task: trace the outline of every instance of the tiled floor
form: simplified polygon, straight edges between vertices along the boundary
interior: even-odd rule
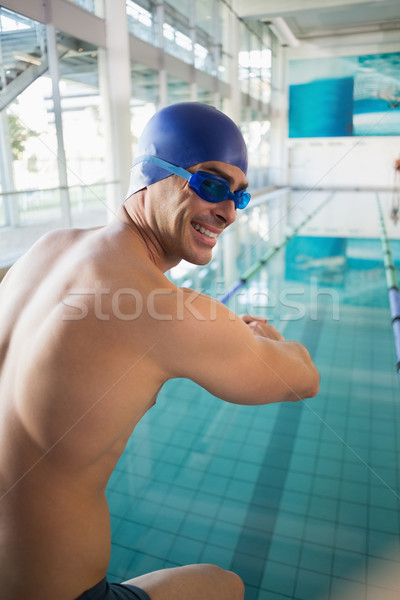
[[[112,522],[113,539],[109,578],[118,581],[156,569],[196,562],[209,562],[237,571],[246,583],[246,600],[398,600],[400,596],[400,493],[399,457],[400,395],[395,367],[396,361],[383,271],[379,263],[379,242],[370,242],[367,261],[363,261],[364,241],[350,240],[343,246],[343,257],[350,246],[352,259],[341,264],[321,261],[293,268],[293,253],[298,253],[303,241],[300,237],[287,245],[286,261],[280,256],[250,282],[259,289],[290,290],[292,309],[288,311],[288,302],[277,302],[266,311],[287,338],[300,340],[309,348],[322,376],[319,396],[299,403],[263,406],[239,406],[221,402],[188,380],[170,381],[160,393],[156,406],[140,421],[110,481],[108,493]],[[310,254],[324,257],[324,240],[303,240],[304,248],[319,244]],[[375,251],[378,261],[370,261]]]

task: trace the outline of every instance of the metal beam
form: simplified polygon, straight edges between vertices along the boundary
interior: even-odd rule
[[[59,178],[60,190],[61,208],[64,226],[71,227],[72,223],[71,209],[68,184],[67,165],[64,142],[61,101],[61,96],[59,86],[59,65],[57,51],[56,29],[50,22],[46,27],[47,43],[49,67],[49,71],[52,83],[52,93],[56,132],[57,142],[57,161]]]
[[[30,65],[24,72],[19,75],[2,90],[0,92],[0,111],[6,107],[14,100],[31,84],[39,77],[48,70],[48,62],[46,57],[41,57],[41,65]]]
[[[46,23],[46,13],[45,2],[42,0],[31,0],[28,2],[25,0],[2,0],[1,6],[10,10],[21,14],[42,23]]]
[[[93,14],[66,0],[28,0],[2,0],[1,5],[3,7],[21,14],[44,24],[52,23],[56,29],[75,37],[84,40],[100,47],[106,47],[106,41],[105,20]]]
[[[100,74],[102,94],[108,108],[107,113],[107,138],[108,142],[107,169],[112,181],[116,182],[112,187],[111,196],[107,198],[108,209],[115,212],[125,199],[129,186],[129,179],[131,164],[130,102],[131,86],[129,40],[125,0],[105,0],[105,13],[107,20],[107,52],[104,57],[105,61],[102,65]]]
[[[56,29],[99,47],[106,48],[106,31],[105,20],[65,0],[47,0],[51,7],[52,21]]]
[[[343,7],[348,8],[365,4],[372,4],[364,0],[302,0],[302,3],[297,0],[270,0],[267,2],[264,0],[236,0],[234,4],[235,10],[240,17],[248,17],[266,20],[280,16],[284,18],[293,14],[299,15],[302,12],[319,10],[320,12],[324,12],[328,9],[330,10]]]

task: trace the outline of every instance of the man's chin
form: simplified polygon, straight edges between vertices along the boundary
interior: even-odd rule
[[[211,259],[212,259],[212,255],[211,253],[207,256],[205,256],[201,257],[197,255],[188,257],[184,257],[184,261],[185,260],[190,263],[199,266],[204,266],[210,263]]]

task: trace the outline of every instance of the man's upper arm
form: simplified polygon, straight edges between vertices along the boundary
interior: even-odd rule
[[[318,385],[318,375],[305,348],[296,342],[278,341],[253,335],[249,328],[242,320],[223,305],[209,297],[187,290],[178,289],[176,296],[165,300],[164,314],[171,312],[172,318],[159,323],[159,333],[157,347],[155,351],[170,377],[185,377],[193,380],[216,396],[228,401],[241,404],[259,404],[287,400],[294,400],[315,395]]]

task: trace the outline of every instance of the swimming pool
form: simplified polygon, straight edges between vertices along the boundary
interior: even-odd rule
[[[400,596],[400,516],[399,447],[400,399],[389,307],[379,239],[296,236],[229,301],[234,311],[266,314],[286,338],[300,340],[309,350],[322,376],[318,397],[296,403],[261,406],[239,406],[221,402],[188,380],[169,381],[161,391],[156,405],[139,423],[113,474],[107,490],[112,526],[112,552],[108,575],[112,581],[120,581],[156,569],[198,562],[211,563],[236,571],[246,583],[246,600],[397,600]],[[214,266],[203,275],[209,286],[218,269]],[[400,243],[392,243],[393,257],[400,261]]]

